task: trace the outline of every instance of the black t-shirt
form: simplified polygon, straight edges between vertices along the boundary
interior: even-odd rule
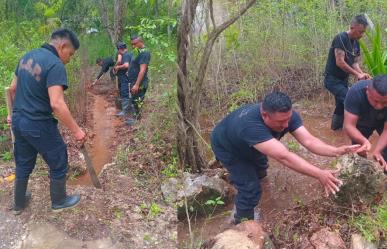
[[[102,62],[101,70],[97,77],[98,80],[104,73],[106,73],[109,69],[109,68],[114,66],[115,64],[114,60],[110,57],[107,57],[103,59]]]
[[[384,123],[387,118],[387,107],[381,110],[377,110],[372,107],[368,100],[366,92],[367,86],[371,84],[372,80],[362,80],[352,86],[349,90],[347,94],[345,99],[344,106],[345,110],[359,117],[357,125],[366,127],[375,128],[383,127]]]
[[[126,64],[124,63],[129,63],[129,68],[131,67],[132,55],[133,54],[131,54],[126,51],[122,55],[121,65]],[[128,69],[121,69],[117,71],[117,75],[125,75],[128,71]]]
[[[130,83],[135,83],[137,80],[138,75],[140,71],[140,65],[143,64],[149,65],[151,57],[150,52],[144,48],[138,50],[138,55],[134,57],[131,63],[128,73],[128,78]],[[146,88],[149,80],[147,75],[148,71],[148,66],[141,84],[142,87]]]
[[[218,148],[213,148],[217,158],[221,161],[226,163],[230,162],[235,158],[237,158],[255,163],[260,161],[265,155],[254,148],[254,145],[267,141],[274,138],[279,139],[283,137],[287,132],[292,132],[302,126],[302,121],[300,116],[297,112],[293,111],[288,128],[281,132],[277,132],[270,129],[263,121],[260,110],[261,103],[256,103],[243,106],[226,116],[221,122],[217,124],[213,131],[211,137],[213,146]]]
[[[41,48],[35,49],[29,52],[22,57],[15,71],[15,75],[17,76],[17,82],[16,93],[13,106],[13,113],[21,113],[31,120],[44,120],[52,118],[52,112],[48,91],[48,87],[56,85],[63,86],[64,90],[68,88],[67,76],[64,64],[62,62],[59,57],[55,48],[47,44],[46,44]]]
[[[330,47],[328,56],[325,70],[325,74],[333,76],[343,80],[347,78],[350,75],[344,71],[336,65],[336,59],[334,51],[337,47],[345,52],[345,61],[349,66],[353,65],[355,61],[355,57],[360,56],[360,50],[359,41],[350,39],[347,32],[342,32],[335,36]]]

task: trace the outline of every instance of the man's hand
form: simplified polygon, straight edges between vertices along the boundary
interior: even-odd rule
[[[81,144],[81,145],[85,143],[86,139],[86,134],[83,130],[79,129],[74,135],[75,138],[77,142]]]
[[[91,85],[92,86],[94,86],[97,82],[98,84],[98,79],[96,79],[96,81],[95,79]]]
[[[133,94],[137,94],[139,90],[139,85],[135,84],[131,89],[131,93]]]
[[[368,152],[370,151],[372,146],[370,142],[367,140],[365,140],[363,144],[362,144],[360,148],[358,148],[355,152],[359,154],[359,155],[363,157],[367,157]]]
[[[386,173],[387,170],[387,164],[384,158],[381,154],[381,153],[378,152],[374,152],[372,155],[373,159],[379,163],[380,165],[380,167],[381,165]]]
[[[340,190],[339,187],[343,184],[341,180],[337,179],[334,175],[335,174],[339,171],[337,170],[321,170],[321,171],[317,178],[323,186],[325,191],[326,196],[328,197],[330,193],[334,194],[334,195]]]
[[[8,125],[11,125],[12,123],[12,116],[11,115],[7,115],[7,121]]]
[[[342,155],[350,153],[356,153],[359,149],[362,146],[359,144],[355,144],[357,145],[345,145],[338,147],[337,148],[337,153],[338,155]]]
[[[356,75],[357,79],[360,80],[366,80],[371,79],[371,76],[369,74],[365,73],[360,73]]]

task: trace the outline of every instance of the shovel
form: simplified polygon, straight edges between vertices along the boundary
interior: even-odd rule
[[[84,157],[86,162],[87,168],[88,171],[93,184],[95,188],[101,189],[102,188],[101,183],[100,183],[95,171],[93,165],[92,161],[84,144],[83,144],[80,149],[80,150]]]

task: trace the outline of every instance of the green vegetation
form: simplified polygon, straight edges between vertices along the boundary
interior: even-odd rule
[[[383,37],[383,32],[381,27],[378,23],[374,29],[369,30],[366,34],[368,40],[369,48],[364,40],[360,41],[360,45],[364,55],[364,61],[369,71],[372,76],[376,76],[382,74],[387,74],[387,44]],[[386,29],[384,33],[387,33]]]
[[[381,234],[387,234],[387,200],[385,200],[381,205],[373,207],[368,213],[359,216],[354,218],[352,222],[353,224],[362,234],[368,241],[377,241],[380,239],[379,236]]]

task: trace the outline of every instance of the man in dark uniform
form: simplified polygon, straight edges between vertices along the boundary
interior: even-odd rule
[[[129,64],[131,63],[132,59],[132,55],[128,53],[127,47],[125,43],[121,42],[120,41],[117,45],[118,53],[122,56],[121,58],[121,62],[120,64],[115,66],[114,69],[118,78],[118,82],[121,101],[122,109],[121,107],[121,112],[117,113],[116,115],[121,117],[126,115],[130,110],[131,106],[130,99],[130,95],[128,77],[127,73],[129,68]]]
[[[139,117],[140,119],[141,110],[145,96],[148,86],[149,81],[148,74],[148,69],[151,57],[150,52],[146,48],[142,38],[134,34],[131,38],[131,44],[134,51],[133,60],[131,61],[131,65],[128,72],[128,78],[132,95],[131,98],[132,105],[134,106],[134,118],[130,118],[125,122],[129,125],[133,125]]]
[[[96,64],[101,67],[101,69],[96,79],[92,84],[93,85],[97,83],[102,76],[103,75],[110,70],[110,77],[112,81],[114,80],[115,76],[113,69],[115,65],[115,64],[114,60],[110,57],[107,57],[103,59],[102,58],[98,58],[96,61]]]
[[[10,87],[11,96],[13,100],[13,114],[7,118],[12,124],[12,129],[15,137],[14,154],[16,165],[16,176],[14,192],[14,205],[13,209],[15,214],[20,214],[25,207],[30,196],[26,191],[29,177],[35,165],[38,152],[48,165],[50,173],[50,192],[53,210],[56,211],[75,206],[80,200],[80,195],[66,195],[66,175],[68,168],[67,148],[57,128],[57,122],[52,113],[72,132],[76,140],[83,144],[86,138],[85,132],[80,128],[72,116],[64,100],[64,92],[68,87],[67,75],[64,64],[68,63],[75,52],[79,47],[79,40],[73,32],[67,29],[58,29],[52,33],[50,42],[45,44],[40,48],[32,50],[22,57],[15,71],[15,75]]]
[[[243,106],[226,116],[213,130],[211,136],[212,149],[216,157],[229,172],[231,181],[238,191],[235,202],[236,210],[233,222],[238,223],[245,219],[250,220],[254,219],[254,209],[261,197],[261,179],[266,176],[268,156],[276,160],[295,171],[318,179],[324,188],[327,195],[338,191],[341,181],[334,176],[334,171],[319,169],[286,148],[279,139],[289,132],[305,147],[314,154],[333,157],[350,152],[354,146],[348,146],[334,147],[327,144],[310,134],[303,124],[300,115],[292,110],[292,104],[290,99],[286,94],[279,92],[272,92],[265,97],[262,103],[251,104]]]
[[[358,40],[363,36],[368,24],[367,20],[363,15],[354,16],[348,31],[340,33],[333,39],[329,52],[325,70],[324,86],[335,96],[336,105],[332,119],[331,128],[333,130],[337,130],[343,128],[344,110],[344,100],[348,90],[348,79],[350,74],[354,76],[357,80],[369,79],[370,75],[362,71],[359,65],[360,53],[360,48]]]
[[[344,106],[345,110],[344,117],[344,129],[350,138],[354,143],[358,143],[362,145],[359,151],[362,156],[366,156],[371,148],[371,144],[368,140],[375,130],[380,135],[375,148],[372,154],[374,159],[380,163],[384,167],[384,171],[387,172],[387,167],[386,163],[387,157],[387,75],[380,75],[371,80],[364,80],[360,81],[350,88],[345,99]]]

